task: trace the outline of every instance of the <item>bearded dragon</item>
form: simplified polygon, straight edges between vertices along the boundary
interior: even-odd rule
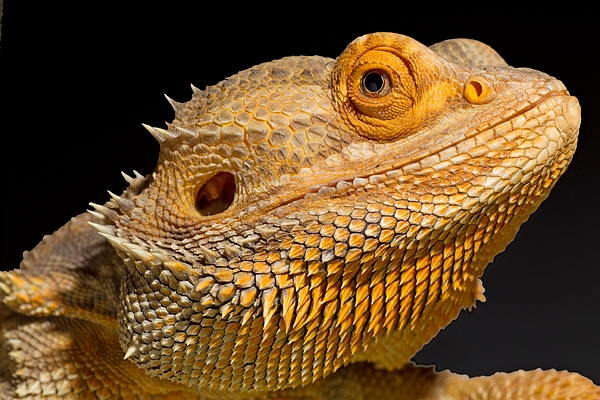
[[[532,69],[510,68],[492,48],[470,39],[448,40],[428,48],[407,36],[380,32],[355,39],[338,58],[289,57],[255,66],[204,90],[194,89],[188,103],[172,101],[176,116],[166,129],[144,126],[160,142],[160,155],[154,174],[125,176],[129,186],[122,194],[73,219],[25,255],[19,269],[0,273],[0,391],[5,398],[297,398],[320,399],[375,398],[463,399],[600,398],[600,388],[574,373],[540,370],[473,378],[413,365],[409,359],[463,310],[484,299],[480,278],[486,265],[510,243],[520,226],[548,195],[574,155],[580,122],[580,106],[559,80]]]

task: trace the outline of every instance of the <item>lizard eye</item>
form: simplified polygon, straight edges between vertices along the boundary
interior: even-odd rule
[[[393,120],[401,116],[411,109],[414,102],[414,85],[413,80],[404,61],[396,55],[387,51],[378,49],[367,52],[361,56],[351,68],[347,83],[349,91],[348,97],[356,112],[356,117],[368,124],[378,124],[371,119],[383,121]]]
[[[348,124],[354,128],[356,133],[368,139],[379,141],[395,140],[415,132],[446,109],[448,101],[457,97],[458,83],[439,56],[421,44],[405,36],[388,33],[380,33],[361,37],[352,42],[337,59],[332,72],[332,90],[334,106]],[[469,87],[465,90],[464,97],[467,101],[482,103],[488,99],[482,80],[473,78]]]
[[[376,98],[385,96],[390,93],[391,89],[390,84],[390,78],[388,74],[383,71],[375,70],[369,71],[363,75],[361,86],[360,88],[362,93],[366,96]]]
[[[203,216],[208,216],[218,214],[227,210],[233,202],[236,190],[236,184],[234,176],[230,173],[226,172],[219,172],[213,176],[201,186],[196,195],[196,210]]]

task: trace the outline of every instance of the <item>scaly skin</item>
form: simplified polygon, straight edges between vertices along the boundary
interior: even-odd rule
[[[155,174],[128,178],[129,189],[89,214],[78,216],[26,255],[19,270],[0,274],[0,357],[0,386],[7,397],[126,398],[379,398],[462,399],[599,398],[600,389],[579,375],[553,371],[518,372],[474,379],[411,365],[410,358],[465,308],[484,298],[479,278],[492,258],[506,247],[522,224],[547,195],[574,155],[580,119],[580,106],[559,81],[538,71],[511,68],[488,46],[469,40],[448,40],[429,49],[406,36],[374,33],[353,41],[337,60],[318,57],[290,57],[253,67],[203,91],[196,89],[189,103],[173,103],[176,119],[165,129],[146,127],[162,145]]]

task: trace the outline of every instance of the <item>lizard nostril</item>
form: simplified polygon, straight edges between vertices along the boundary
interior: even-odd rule
[[[236,189],[236,184],[234,176],[230,173],[226,172],[219,172],[202,185],[198,191],[196,197],[196,210],[203,216],[208,216],[218,214],[227,210],[234,200]]]
[[[470,88],[467,90],[471,89],[470,90],[474,91],[473,95],[479,98],[481,95],[483,91],[483,89],[481,83],[476,81],[471,81],[469,82]]]
[[[494,89],[492,85],[484,78],[480,76],[473,76],[469,78],[464,87],[464,98],[470,103],[478,105],[484,104],[488,103],[494,99],[496,94]]]

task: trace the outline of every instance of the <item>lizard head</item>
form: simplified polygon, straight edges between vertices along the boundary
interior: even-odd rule
[[[380,33],[356,38],[336,60],[320,57],[290,57],[252,67],[204,90],[196,90],[188,103],[173,102],[176,119],[165,129],[146,127],[161,144],[158,166],[152,176],[130,179],[130,188],[97,210],[104,215],[105,225],[96,227],[111,242],[128,267],[122,283],[120,330],[126,356],[146,369],[148,373],[194,386],[235,390],[264,390],[309,383],[349,362],[368,359],[384,366],[400,366],[481,294],[478,279],[486,265],[511,241],[519,227],[545,198],[574,155],[580,118],[579,104],[558,80],[538,71],[508,67],[494,51],[486,47],[480,61],[454,55],[443,46],[430,49],[403,35]],[[452,46],[483,44],[458,40]]]

